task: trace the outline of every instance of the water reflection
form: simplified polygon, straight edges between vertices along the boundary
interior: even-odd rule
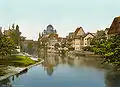
[[[9,78],[6,79],[1,81],[0,82],[0,87],[12,87],[12,86],[11,82]]]
[[[107,87],[120,87],[120,71],[115,71],[117,72],[111,71],[110,71],[106,73],[106,78],[105,76],[106,82],[105,80],[106,86]]]
[[[0,82],[0,87],[12,87],[12,82],[13,82],[22,75],[27,73],[28,70],[26,68],[25,70],[17,74],[12,76],[9,78],[5,79],[1,81]]]
[[[114,68],[108,69],[104,68],[101,64],[101,61],[96,60],[96,57],[95,59],[85,58],[87,57],[74,56],[72,57],[63,55],[55,54],[47,54],[45,58],[44,56],[44,61],[42,64],[32,68],[29,73],[28,70],[26,70],[22,72],[4,80],[0,82],[0,87],[2,87],[2,85],[10,85],[5,87],[12,87],[14,82],[16,83],[14,84],[19,84],[26,85],[25,87],[35,87],[32,85],[37,85],[37,87],[40,87],[41,85],[41,83],[43,87],[55,87],[57,86],[53,86],[53,83],[61,85],[58,87],[63,87],[63,83],[64,85],[65,83],[66,87],[120,87],[120,72],[116,71],[115,70]],[[46,86],[43,86],[47,84],[45,83],[51,84]],[[28,84],[27,83],[27,81],[31,81]],[[75,84],[75,86],[71,85],[74,84]],[[28,74],[26,75],[25,75],[22,74]],[[21,78],[21,75],[24,75],[22,76]],[[88,84],[90,85],[85,85]],[[19,77],[19,81],[18,79]],[[24,82],[25,80],[26,82]],[[61,71],[62,70],[64,71]],[[64,73],[66,74],[63,74]]]
[[[66,56],[59,56],[55,54],[56,55],[47,55],[50,57],[45,58],[45,62],[42,64],[46,71],[49,76],[51,76],[53,74],[54,70],[54,68],[58,66],[60,64],[67,64],[71,67],[78,67],[85,66],[89,68],[89,67],[96,68],[96,69],[101,71],[102,69],[105,73],[105,81],[106,87],[120,87],[120,72],[116,71],[111,71],[111,68],[110,70],[106,69],[108,70],[105,69],[106,66],[101,65],[102,61],[99,61],[95,59],[92,59],[83,57],[79,57],[77,56],[73,58]],[[113,68],[112,70],[114,70]]]
[[[95,59],[93,60],[94,59],[91,60],[88,58],[76,56],[73,58],[72,58],[68,56],[63,55],[59,56],[58,54],[48,54],[47,57],[44,58],[44,63],[42,63],[42,65],[45,70],[50,77],[53,73],[54,71],[54,67],[55,69],[58,65],[62,64],[62,65],[66,64],[70,66],[71,67],[81,67],[82,66],[91,67],[95,68],[99,70],[102,69],[102,66],[100,61],[96,61]]]

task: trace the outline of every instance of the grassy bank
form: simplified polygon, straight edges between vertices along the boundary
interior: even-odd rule
[[[2,59],[0,59],[0,65],[10,66],[21,67],[25,67],[30,65],[36,63],[35,61],[26,56],[23,56],[19,55],[21,56],[17,55],[13,55],[11,56],[7,56]]]

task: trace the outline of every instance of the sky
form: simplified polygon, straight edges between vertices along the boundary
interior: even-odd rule
[[[9,25],[11,25],[14,23],[19,25],[20,27],[20,31],[21,31],[23,36],[27,37],[27,39],[32,39],[37,40],[39,33],[46,29],[47,25],[52,24],[53,26],[57,31],[59,35],[59,36],[63,37],[67,36],[69,32],[74,32],[77,27],[83,27],[83,28],[86,33],[89,32],[96,32],[97,30],[104,29],[110,27],[111,24],[114,18],[115,17],[120,16],[120,0],[0,0],[0,26],[1,26],[6,29],[8,29]]]

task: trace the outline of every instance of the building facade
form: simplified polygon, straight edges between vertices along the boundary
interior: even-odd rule
[[[68,39],[68,43],[71,44],[72,47],[76,50],[82,50],[83,47],[90,46],[90,42],[94,36],[92,33],[85,33],[82,27],[78,27],[75,31],[76,32],[69,33],[69,36],[67,37]]]
[[[91,41],[94,37],[95,36],[91,33],[87,33],[84,38],[84,47],[89,46],[90,46],[90,43]]]

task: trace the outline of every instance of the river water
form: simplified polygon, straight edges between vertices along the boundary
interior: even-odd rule
[[[101,66],[100,62],[94,60],[94,57],[93,59],[82,57],[68,58],[70,57],[55,55],[49,55],[44,59],[45,61],[41,64],[33,67],[27,71],[20,74],[15,75],[8,78],[7,79],[0,82],[0,87],[120,87],[120,73],[104,67],[103,69],[103,66]]]

